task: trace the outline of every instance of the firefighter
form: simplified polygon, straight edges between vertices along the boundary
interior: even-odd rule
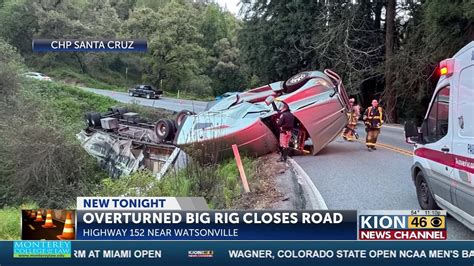
[[[277,125],[280,129],[280,135],[279,142],[280,146],[281,156],[278,160],[278,162],[286,162],[289,150],[289,143],[292,135],[292,131],[294,127],[295,119],[294,115],[290,111],[289,107],[285,102],[281,102],[279,110],[280,115],[277,121]]]
[[[343,130],[342,136],[345,140],[349,141],[353,141],[355,138],[357,123],[359,119],[360,115],[360,108],[358,105],[354,105],[356,99],[352,98],[350,99],[349,100],[349,112],[347,113],[348,119],[348,124]]]
[[[378,106],[378,101],[374,99],[371,106],[367,108],[364,114],[363,119],[365,123],[366,127],[367,136],[366,137],[366,145],[369,151],[376,150],[375,144],[376,144],[378,136],[383,123],[383,109]]]

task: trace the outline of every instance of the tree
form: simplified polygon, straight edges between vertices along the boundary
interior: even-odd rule
[[[0,40],[0,99],[5,101],[17,91],[21,77],[20,78],[20,73],[24,67],[22,63],[23,63],[23,59],[19,55],[14,47],[5,42],[1,37]]]
[[[0,37],[3,37],[7,42],[16,47],[21,55],[30,54],[31,52],[31,41],[34,35],[37,31],[39,27],[38,22],[38,18],[34,12],[32,6],[26,1],[10,1],[6,0],[0,8]]]
[[[126,24],[126,28],[132,37],[148,36],[149,57],[147,57],[148,65],[144,78],[160,88],[162,84],[172,90],[182,89],[189,90],[190,85],[196,86],[195,79],[202,74],[202,69],[200,65],[205,54],[205,50],[198,44],[202,37],[197,28],[198,21],[196,12],[188,2],[180,3],[172,1],[157,12],[147,8],[138,9],[131,14],[129,19]],[[208,90],[208,84],[201,84],[200,88],[194,89]]]
[[[214,95],[219,95],[229,91],[240,91],[244,89],[246,84],[244,80],[245,80],[240,67],[238,59],[240,56],[240,52],[237,48],[232,46],[230,42],[225,38],[215,43],[214,48],[215,58],[213,58],[214,66],[212,70],[213,86],[213,91]]]
[[[396,0],[388,0],[386,8],[386,21],[385,44],[385,88],[383,96],[384,103],[386,110],[385,114],[387,122],[393,122],[397,121],[396,110],[396,102],[397,98],[396,91],[393,86],[393,70],[392,63],[394,51],[395,27],[395,18]]]
[[[324,2],[318,1],[247,1],[244,6],[246,13],[243,27],[239,35],[239,46],[246,63],[250,65],[252,72],[267,82],[284,79],[300,71],[307,70],[322,70],[326,68],[334,69],[342,75],[350,92],[356,94],[360,92],[367,82],[375,80],[380,74],[377,69],[383,45],[380,41],[382,35],[372,14],[372,4],[369,0],[354,4],[350,1],[341,1],[336,4],[331,1]]]

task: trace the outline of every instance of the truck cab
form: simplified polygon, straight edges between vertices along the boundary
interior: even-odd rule
[[[474,41],[464,47],[451,58],[441,61],[438,69],[440,77],[431,100],[430,104],[420,129],[413,123],[409,122],[405,124],[405,136],[408,142],[414,144],[414,160],[411,173],[416,189],[418,201],[422,209],[435,209],[439,207],[445,209],[450,214],[469,228],[474,231]]]

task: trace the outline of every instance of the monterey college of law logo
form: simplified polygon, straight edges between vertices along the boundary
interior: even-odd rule
[[[71,241],[13,241],[13,257],[16,258],[71,258]]]

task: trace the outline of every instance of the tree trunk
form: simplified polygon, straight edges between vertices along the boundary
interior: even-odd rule
[[[394,52],[395,25],[395,16],[396,0],[388,0],[386,8],[386,18],[385,53],[385,88],[383,94],[382,100],[384,101],[386,118],[387,122],[394,123],[392,122],[397,122],[396,108],[397,96],[396,90],[393,86],[393,73],[392,60]]]
[[[80,67],[83,74],[86,74],[87,73],[87,69],[80,56],[77,52],[74,52],[73,55],[76,59],[76,60],[78,63]]]

